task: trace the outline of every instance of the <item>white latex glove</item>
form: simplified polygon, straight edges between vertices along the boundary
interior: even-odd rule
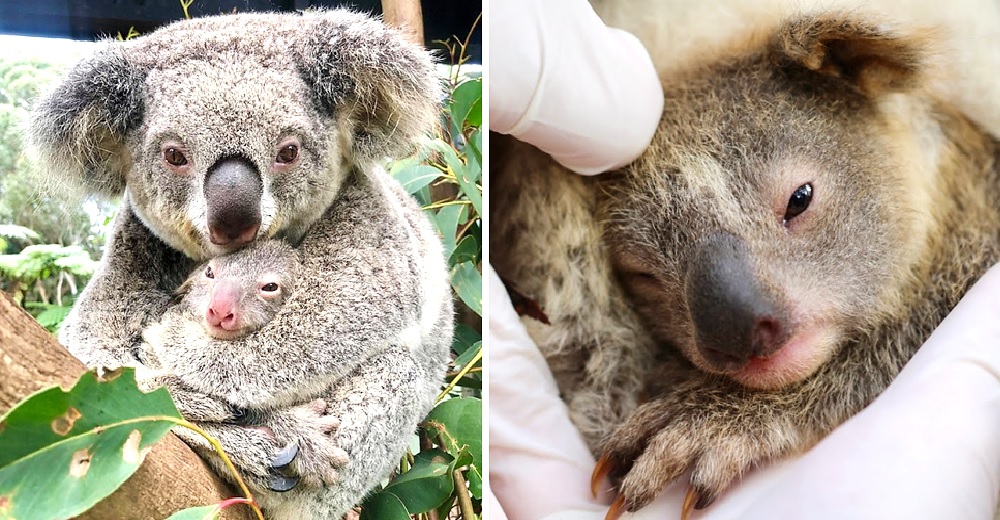
[[[1000,267],[994,267],[980,280],[940,326],[882,396],[804,455],[754,470],[705,511],[692,513],[692,519],[899,519],[993,519],[1000,482],[1000,288]],[[588,482],[593,463],[556,393],[547,367],[517,319],[499,279],[490,271],[490,479],[503,510],[490,511],[490,519],[602,520],[608,507],[590,499]],[[683,479],[667,488],[654,503],[625,520],[678,519],[686,488]]]
[[[595,174],[622,166],[634,160],[648,145],[662,113],[663,101],[662,88],[648,53],[635,37],[624,31],[606,27],[585,0],[500,0],[490,5],[489,130],[512,135],[547,152],[566,167],[583,174]]]

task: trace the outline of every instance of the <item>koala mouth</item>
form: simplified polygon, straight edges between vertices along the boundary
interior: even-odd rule
[[[773,390],[783,388],[803,380],[813,374],[831,355],[839,337],[830,327],[815,324],[804,328],[787,340],[779,349],[765,356],[753,356],[738,364],[725,366],[719,366],[709,361],[720,372],[746,387],[761,390]]]
[[[242,328],[228,329],[220,325],[214,325],[206,321],[203,324],[205,330],[211,338],[222,340],[233,340],[244,336],[251,331]]]

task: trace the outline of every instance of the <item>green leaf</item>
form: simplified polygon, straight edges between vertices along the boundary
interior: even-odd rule
[[[433,166],[422,164],[416,164],[401,169],[393,175],[403,186],[407,193],[414,194],[440,177],[443,173]]]
[[[480,399],[469,397],[460,397],[443,401],[434,408],[425,421],[426,428],[434,434],[440,435],[444,441],[446,450],[461,461],[463,457],[462,451],[467,449],[472,458],[470,464],[470,476],[474,471],[479,477],[479,489],[477,497],[481,497],[482,438],[482,403]]]
[[[6,508],[0,512],[4,517],[22,520],[67,518],[77,516],[111,493],[137,469],[149,448],[176,424],[164,417],[181,418],[164,388],[147,394],[137,388],[133,369],[124,369],[99,380],[93,372],[85,373],[69,392],[56,387],[40,391],[18,404],[0,420],[0,488],[0,501]]]
[[[194,507],[178,511],[171,515],[167,520],[214,520],[218,518],[222,509],[219,504],[206,506]]]
[[[360,520],[410,520],[410,515],[403,503],[394,495],[383,491],[365,498],[360,515]]]
[[[480,78],[463,82],[456,87],[452,94],[452,100],[449,106],[449,110],[454,121],[458,123],[466,123],[471,126],[481,126],[482,98],[482,80]]]
[[[482,348],[482,341],[478,341],[455,359],[454,364],[457,367],[463,367],[471,361]],[[480,359],[475,365],[481,365],[482,360]]]
[[[437,226],[438,230],[441,235],[444,248],[444,253],[446,257],[450,257],[456,246],[456,234],[459,223],[465,221],[467,213],[467,209],[465,205],[449,205],[440,208],[434,216],[434,222]]]
[[[482,188],[476,181],[475,176],[470,173],[470,169],[464,166],[455,171],[461,193],[465,195],[473,205],[477,215],[482,215]]]
[[[424,459],[415,459],[413,467],[407,472],[399,476],[382,491],[395,495],[411,514],[421,513],[438,507],[451,495],[454,489],[454,481],[449,470],[450,466],[448,462],[435,462]]]
[[[51,330],[61,324],[72,309],[72,307],[68,306],[48,305],[35,317],[39,324],[48,329]]]
[[[481,335],[477,330],[465,324],[460,323],[456,323],[453,339],[452,349],[456,354],[460,356],[476,343],[481,341]]]
[[[482,317],[482,277],[474,263],[470,262],[464,262],[453,266],[451,273],[451,281],[455,291],[467,306]]]
[[[478,265],[479,246],[475,237],[470,235],[465,235],[451,253],[449,261],[449,265],[453,265],[468,261]]]
[[[480,181],[482,174],[482,132],[478,129],[470,135],[466,150],[471,151],[468,154],[470,172],[474,177],[474,181]]]

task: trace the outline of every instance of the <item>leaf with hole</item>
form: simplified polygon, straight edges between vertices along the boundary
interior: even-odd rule
[[[18,404],[0,420],[0,443],[4,448],[0,453],[0,503],[5,503],[5,517],[19,520],[65,518],[77,516],[111,493],[136,470],[152,445],[165,435],[180,417],[166,389],[143,394],[136,385],[133,369],[123,369],[98,379],[92,371],[84,374],[69,392],[56,387],[40,391]]]

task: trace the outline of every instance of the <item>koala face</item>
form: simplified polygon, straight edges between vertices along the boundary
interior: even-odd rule
[[[374,19],[348,11],[316,11],[300,15],[252,14],[218,16],[182,21],[128,42],[112,42],[70,70],[65,79],[37,104],[29,134],[48,170],[81,184],[90,193],[112,196],[123,194],[143,223],[168,245],[199,261],[230,252],[260,238],[283,237],[295,244],[331,204],[345,178],[379,166],[385,159],[405,153],[435,126],[440,88],[429,56]]]
[[[299,263],[296,251],[282,241],[272,240],[257,243],[237,252],[212,259],[191,275],[177,292],[190,315],[197,317],[207,334],[217,339],[234,339],[248,334],[272,321],[296,287]]]
[[[312,106],[304,80],[291,68],[281,73],[279,63],[239,60],[239,52],[226,59],[224,55],[207,60],[174,61],[168,68],[152,68],[145,79],[148,107],[144,123],[133,137],[132,165],[125,179],[131,203],[146,225],[172,246],[195,258],[216,256],[242,246],[257,238],[270,238],[280,233],[296,242],[308,226],[330,205],[350,167],[341,160],[341,143],[350,144],[349,137],[341,135],[350,125],[325,117]],[[192,96],[192,85],[200,85]]]
[[[845,79],[846,73],[826,76],[771,50],[693,71],[690,78],[666,84],[664,116],[652,146],[637,162],[606,182],[605,233],[615,269],[640,314],[660,341],[680,349],[701,370],[723,374],[750,388],[780,388],[809,377],[853,335],[869,329],[895,305],[894,299],[908,281],[916,256],[905,244],[918,243],[925,232],[919,219],[920,188],[914,184],[899,150],[901,139],[893,132],[881,105],[890,94],[874,96]]]

